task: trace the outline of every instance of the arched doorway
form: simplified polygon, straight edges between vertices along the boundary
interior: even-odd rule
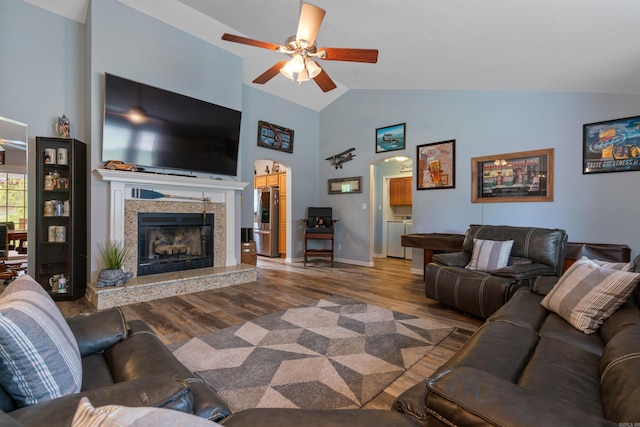
[[[372,224],[370,231],[372,242],[372,258],[378,258],[391,257],[409,260],[407,268],[411,268],[412,250],[403,248],[400,244],[400,235],[411,232],[413,211],[413,190],[415,186],[413,182],[413,162],[411,158],[400,156],[394,156],[371,163],[371,174],[372,214],[371,218]]]
[[[291,172],[289,167],[271,159],[259,159],[254,162],[253,228],[253,233],[258,255],[273,258],[280,258],[286,262],[290,261],[291,245],[290,238],[291,234],[290,193],[286,189],[290,187],[291,177]]]

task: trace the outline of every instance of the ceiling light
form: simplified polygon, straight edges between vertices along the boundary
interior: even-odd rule
[[[408,160],[410,158],[403,156],[397,156],[396,155],[395,160],[401,162]]]
[[[291,65],[291,71],[295,73],[299,73],[303,71],[305,68],[305,61],[301,54],[297,54],[293,56],[293,57],[289,62]]]
[[[298,73],[297,78],[298,83],[301,83],[309,80],[309,75],[305,67],[301,72]]]
[[[284,75],[286,77],[291,80],[293,80],[293,74],[291,65],[291,61],[289,61],[280,69],[280,73]]]
[[[308,76],[312,79],[316,77],[321,73],[322,69],[315,61],[308,59],[306,65]]]

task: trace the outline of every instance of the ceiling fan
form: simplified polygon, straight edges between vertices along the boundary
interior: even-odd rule
[[[372,49],[365,49],[316,47],[315,40],[326,12],[325,10],[308,3],[302,3],[300,17],[296,35],[290,37],[286,40],[284,45],[279,45],[230,34],[226,33],[222,35],[223,40],[264,48],[288,55],[292,58],[278,62],[254,80],[253,83],[264,84],[280,73],[293,81],[296,74],[299,83],[313,79],[324,92],[336,89],[336,84],[314,59],[370,63],[377,63],[378,50]]]

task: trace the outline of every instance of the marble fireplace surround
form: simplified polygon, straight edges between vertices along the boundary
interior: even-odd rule
[[[255,267],[240,263],[235,254],[240,243],[235,236],[239,226],[235,220],[240,216],[236,213],[235,204],[236,192],[241,192],[248,183],[243,182],[181,176],[97,169],[96,173],[105,181],[109,182],[109,236],[111,240],[124,242],[132,255],[125,265],[125,271],[137,272],[137,240],[137,212],[161,212],[200,213],[204,211],[214,214],[214,267],[149,275],[130,279],[124,287],[97,288],[95,283],[88,283],[86,297],[89,303],[98,309],[139,302],[249,282],[257,279]],[[138,199],[131,196],[134,188],[150,190],[177,197],[167,197],[156,199]],[[189,197],[201,200],[184,200],[179,197]],[[202,198],[209,198],[210,202],[203,202]]]

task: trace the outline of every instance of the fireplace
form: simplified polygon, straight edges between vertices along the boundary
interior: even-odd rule
[[[97,169],[96,172],[102,180],[109,183],[109,238],[116,241],[123,241],[126,247],[130,249],[130,255],[125,259],[124,271],[138,273],[123,286],[97,288],[94,280],[87,284],[86,298],[89,304],[99,310],[112,307],[225,287],[255,281],[257,277],[255,266],[240,263],[236,254],[240,240],[236,232],[239,228],[236,207],[238,196],[248,183],[239,181],[192,177]],[[169,272],[141,276],[138,272],[139,236],[138,218],[141,213],[167,213],[194,214],[198,219],[194,227],[202,228],[212,225],[211,249],[201,250],[212,251],[211,260],[207,261],[208,267],[177,271],[176,260],[171,260]],[[186,259],[184,234],[168,247],[156,247],[160,253],[151,257],[154,261],[169,258],[169,251],[189,268],[197,264],[196,259]],[[138,199],[132,196],[133,188],[143,188],[170,194],[177,197],[166,196],[162,199]],[[171,238],[177,234],[176,229],[168,233]],[[184,196],[197,201],[185,201]],[[203,211],[207,214],[203,223]],[[164,225],[156,222],[152,226]]]
[[[214,214],[190,213],[174,213],[140,212],[138,216],[138,259],[137,272],[138,276],[208,267],[214,267]]]

